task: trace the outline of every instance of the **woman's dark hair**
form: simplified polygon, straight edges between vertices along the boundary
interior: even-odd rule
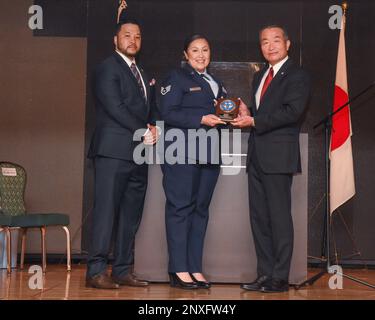
[[[206,40],[209,45],[210,45],[208,39],[203,35],[199,34],[195,34],[186,38],[184,42],[184,50],[186,53],[189,47],[192,42],[198,39],[202,39]]]

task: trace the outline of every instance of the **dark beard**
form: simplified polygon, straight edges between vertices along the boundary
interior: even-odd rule
[[[126,50],[126,49],[121,48],[117,48],[117,50],[123,54],[130,59],[131,59],[135,58],[139,51],[138,49],[134,54],[127,51]]]

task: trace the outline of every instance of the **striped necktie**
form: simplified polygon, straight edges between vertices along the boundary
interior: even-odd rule
[[[137,81],[137,82],[142,93],[143,97],[145,101],[147,100],[146,97],[145,91],[143,85],[140,74],[138,71],[136,66],[135,63],[131,63],[131,64],[130,68]]]

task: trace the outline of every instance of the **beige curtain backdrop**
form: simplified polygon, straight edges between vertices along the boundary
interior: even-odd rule
[[[28,173],[28,181],[26,195],[27,210],[31,212],[63,212],[70,215],[73,253],[79,253],[81,246],[81,233],[83,164],[86,81],[86,38],[42,37],[34,37],[28,26],[29,17],[28,10],[34,1],[28,0],[20,0],[14,1],[0,0],[0,111],[0,160],[16,162],[24,166]],[[65,253],[65,243],[63,231],[49,228],[47,232],[47,253]],[[39,233],[30,232],[27,253],[40,253]]]

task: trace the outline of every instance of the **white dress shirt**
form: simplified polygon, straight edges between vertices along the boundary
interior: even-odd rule
[[[208,82],[215,97],[217,97],[219,91],[219,87],[216,81],[208,74],[206,70],[202,73],[197,72],[201,75],[204,75],[203,79]]]
[[[266,78],[268,74],[271,67],[273,67],[273,78],[275,77],[277,73],[285,62],[287,61],[289,57],[287,55],[285,58],[274,65],[275,66],[270,65],[266,72],[265,72],[257,90],[255,97],[256,101],[256,107],[258,110],[260,102],[260,97],[263,86]]]
[[[132,63],[134,63],[138,72],[140,76],[140,77],[143,87],[146,98],[147,101],[147,92],[146,88],[142,75],[137,66],[135,59],[132,60],[130,59],[122,53],[117,50],[115,50],[123,59],[127,64],[129,67],[130,68]]]

